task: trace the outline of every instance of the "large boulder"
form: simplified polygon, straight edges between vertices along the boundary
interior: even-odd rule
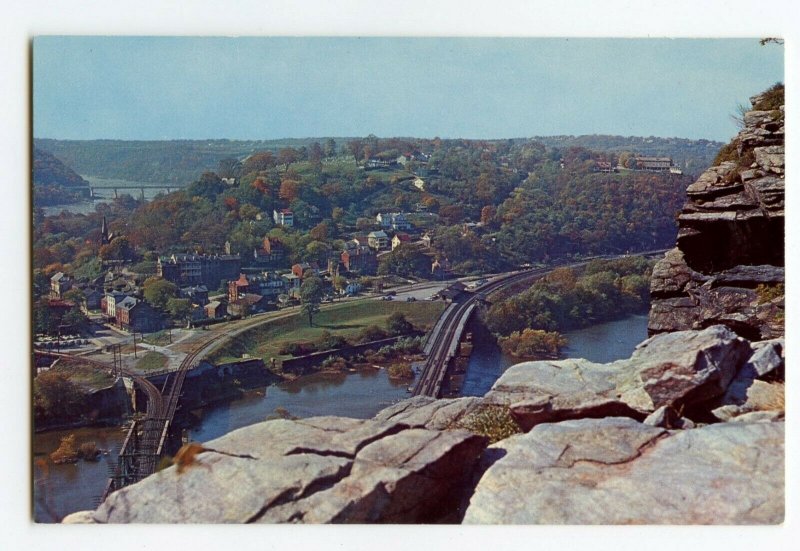
[[[273,420],[237,430],[203,445],[206,450],[194,456],[193,461],[173,466],[112,494],[92,513],[72,516],[70,522],[126,523],[363,522],[435,522],[456,510],[466,480],[487,442],[484,438],[462,430],[440,431],[412,427],[402,422],[325,417],[298,420]]]
[[[527,431],[539,423],[590,417],[625,416],[641,420],[662,406],[678,409],[688,405],[705,402],[724,393],[740,367],[750,355],[750,345],[724,326],[714,326],[701,331],[687,331],[659,335],[640,344],[629,359],[606,364],[596,364],[583,359],[572,360],[526,362],[510,367],[498,380],[485,397],[485,403],[507,406],[522,429]]]
[[[672,432],[640,423],[628,418],[576,420],[539,425],[528,433],[508,438],[489,447],[484,454],[484,472],[469,503],[463,522],[469,524],[778,524],[784,519],[784,423],[723,423],[690,430]]]

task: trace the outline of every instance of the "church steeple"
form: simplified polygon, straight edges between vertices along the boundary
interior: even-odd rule
[[[101,245],[109,244],[110,238],[108,231],[107,222],[104,215],[101,228]]]

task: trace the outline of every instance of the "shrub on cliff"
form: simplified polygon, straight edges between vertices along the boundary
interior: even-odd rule
[[[468,415],[458,423],[458,427],[489,438],[490,444],[503,440],[523,431],[511,416],[508,408],[503,406],[485,406]]]
[[[557,357],[561,348],[567,344],[567,340],[564,336],[557,332],[549,332],[541,330],[526,329],[521,332],[513,332],[509,337],[501,337],[498,341],[502,350],[506,353],[516,357],[530,358],[551,357]]]

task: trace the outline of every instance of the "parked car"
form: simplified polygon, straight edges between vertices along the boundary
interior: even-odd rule
[[[407,303],[408,302],[413,302],[417,300],[415,297],[411,296],[410,296],[406,298]]]

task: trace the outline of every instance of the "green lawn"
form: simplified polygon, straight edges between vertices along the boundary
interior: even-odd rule
[[[439,302],[420,301],[411,303],[389,301],[367,300],[353,303],[347,303],[325,306],[322,311],[314,316],[314,325],[309,328],[307,318],[299,315],[266,323],[236,336],[210,356],[211,362],[220,362],[233,361],[241,358],[243,354],[248,354],[252,357],[261,357],[268,364],[273,357],[279,360],[290,356],[280,356],[279,351],[284,345],[295,342],[314,341],[326,330],[335,335],[341,335],[347,338],[355,335],[364,328],[374,324],[385,329],[387,318],[395,311],[402,312],[413,325],[422,330],[430,329],[444,309],[444,305]]]
[[[164,354],[153,351],[148,351],[138,361],[136,365],[137,369],[144,372],[151,371],[157,371],[165,368],[167,364],[167,358]]]

